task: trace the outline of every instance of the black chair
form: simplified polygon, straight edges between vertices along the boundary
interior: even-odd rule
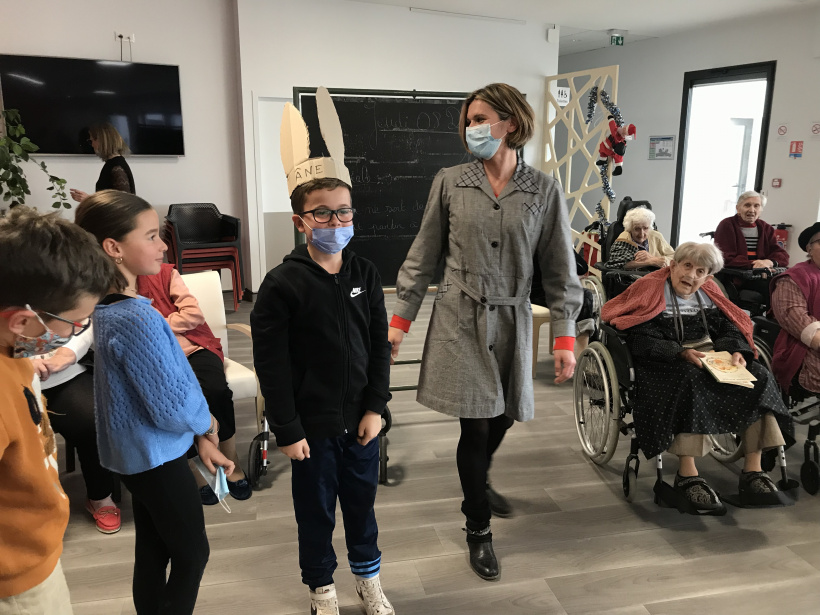
[[[220,213],[216,205],[209,203],[181,203],[170,205],[166,218],[175,248],[174,261],[179,271],[183,272],[185,261],[196,262],[197,259],[185,254],[187,250],[214,250],[234,249],[236,265],[239,272],[239,295],[244,287],[245,279],[241,253],[241,222],[238,218]],[[195,254],[200,260],[204,255],[201,251]]]

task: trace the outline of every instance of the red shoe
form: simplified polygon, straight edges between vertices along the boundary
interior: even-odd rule
[[[105,534],[112,534],[118,532],[121,528],[121,512],[119,508],[115,506],[104,506],[95,511],[89,499],[86,504],[86,509],[94,518],[98,531]]]

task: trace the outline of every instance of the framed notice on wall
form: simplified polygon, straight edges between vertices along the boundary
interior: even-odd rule
[[[649,160],[674,160],[675,150],[675,135],[671,135],[667,136],[649,136]]]

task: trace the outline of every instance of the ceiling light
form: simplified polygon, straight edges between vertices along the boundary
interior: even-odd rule
[[[461,13],[429,9],[413,7],[409,7],[410,12],[424,13],[436,15],[440,16],[455,17],[493,21],[506,23],[516,25],[525,25],[527,21],[508,18]]]

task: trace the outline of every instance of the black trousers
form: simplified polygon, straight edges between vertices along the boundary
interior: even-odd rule
[[[42,390],[48,402],[49,418],[54,431],[60,434],[76,448],[88,498],[92,500],[101,500],[111,495],[113,490],[113,478],[110,472],[100,465],[96,434],[94,407],[93,372],[88,369],[72,379],[55,387]]]
[[[193,475],[184,455],[160,466],[138,474],[121,476],[122,481],[131,493],[136,539],[133,583],[132,588],[134,602],[138,615],[189,615],[193,613],[201,580],[209,557],[209,548],[200,495]],[[165,576],[170,561],[170,575]]]
[[[506,415],[501,415],[490,419],[460,419],[461,434],[457,450],[457,464],[464,497],[462,504],[462,511],[466,518],[466,527],[471,530],[481,530],[489,525],[491,513],[486,494],[488,472],[494,454],[514,420]]]
[[[332,543],[332,536],[336,520],[335,511],[337,496],[341,506],[349,564],[353,574],[368,577],[378,574],[382,555],[377,547],[378,531],[374,509],[378,480],[379,453],[378,438],[374,438],[365,446],[361,446],[352,432],[341,436],[321,439],[309,439],[310,457],[301,461],[292,460],[292,491],[295,515],[298,527],[299,559],[303,582],[312,589],[332,583],[337,562]]]
[[[223,363],[216,354],[206,349],[201,349],[188,356],[188,360],[200,385],[209,407],[211,413],[219,423],[218,439],[224,441],[235,435],[235,415],[232,397],[232,392],[228,386],[225,376]]]

